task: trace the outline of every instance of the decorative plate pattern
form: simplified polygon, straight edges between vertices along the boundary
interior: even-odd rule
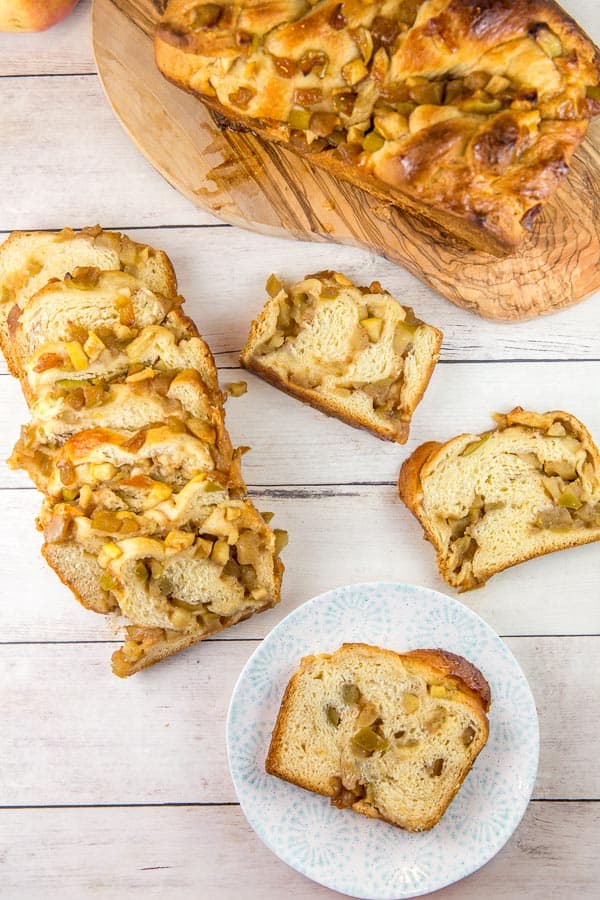
[[[425,588],[400,584],[376,583],[337,588],[309,601],[289,614],[256,649],[240,676],[232,696],[227,725],[227,741],[230,769],[242,809],[255,832],[274,853],[301,873],[332,889],[365,900],[399,900],[435,891],[474,872],[492,858],[512,835],[525,811],[534,786],[539,755],[539,731],[535,704],[522,670],[506,646],[481,618],[454,599]],[[479,667],[491,685],[490,737],[458,794],[437,827],[423,834],[411,834],[384,823],[332,807],[328,800],[265,774],[264,763],[283,691],[304,654],[334,651],[344,642],[367,642],[398,651],[436,646],[463,655]]]

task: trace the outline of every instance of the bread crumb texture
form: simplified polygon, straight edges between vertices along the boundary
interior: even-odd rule
[[[449,584],[463,591],[481,586],[494,574],[536,556],[600,540],[600,461],[597,448],[585,427],[573,415],[560,411],[541,414],[517,408],[508,414],[496,416],[497,428],[479,435],[463,434],[443,444],[428,444],[418,448],[403,465],[399,480],[399,495],[420,521],[427,537],[436,548],[439,571]]]
[[[273,274],[267,282],[268,301],[257,320],[253,322],[248,340],[241,354],[242,364],[281,389],[325,412],[357,427],[365,428],[381,438],[404,443],[408,437],[411,417],[428,384],[439,356],[442,333],[418,319],[410,307],[403,306],[376,281],[368,287],[357,287],[342,273],[327,271],[307,276],[304,280],[287,287]]]
[[[411,831],[424,831],[434,826],[443,815],[488,739],[489,686],[480,672],[463,658],[438,650],[418,650],[403,654],[362,644],[344,644],[336,653],[305,657],[286,689],[266,761],[266,772],[329,798],[333,804]]]

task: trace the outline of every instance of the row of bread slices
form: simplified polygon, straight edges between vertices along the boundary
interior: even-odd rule
[[[164,253],[98,228],[75,233],[14,233],[0,249],[0,340],[11,372],[19,378],[32,415],[9,460],[14,467],[25,469],[45,496],[38,524],[44,535],[43,555],[84,606],[100,613],[121,612],[128,621],[126,644],[112,656],[114,673],[127,676],[279,601],[282,566],[278,557],[286,532],[273,531],[246,496],[240,465],[240,452],[233,449],[224,424],[223,400],[212,355],[192,322],[182,312],[172,265]]]

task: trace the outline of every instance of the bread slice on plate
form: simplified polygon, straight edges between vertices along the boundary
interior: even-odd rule
[[[587,430],[574,416],[560,410],[541,414],[517,408],[505,415],[496,415],[497,428],[482,434],[463,434],[443,444],[433,442],[422,445],[403,464],[399,479],[399,496],[422,524],[427,539],[435,546],[440,573],[449,584],[461,591],[481,587],[493,574],[537,556],[600,540],[600,459],[597,448]]]
[[[489,731],[487,715],[491,700],[489,686],[480,671],[462,657],[440,650],[416,650],[402,654],[364,644],[345,644],[333,653],[305,657],[286,688],[266,761],[266,772],[329,798],[333,804],[411,831],[427,831],[440,820],[486,743]]]
[[[267,288],[270,298],[252,327],[241,357],[242,365],[286,392],[351,425],[364,428],[383,439],[405,443],[408,437],[410,419],[426,388],[438,358],[442,335],[440,331],[416,318],[410,307],[404,307],[376,281],[368,287],[356,287],[345,275],[327,270],[286,288],[274,275],[268,279]]]
[[[164,252],[133,241],[121,233],[104,231],[99,226],[75,232],[68,227],[59,232],[14,232],[0,247],[0,345],[13,375],[18,375],[11,351],[8,323],[10,313],[17,316],[19,310],[25,307],[30,297],[54,278],[62,279],[79,267],[93,267],[106,270],[122,270],[139,278],[143,284],[156,293],[172,296],[177,294],[176,277],[170,260]]]
[[[121,677],[128,676],[253,614],[278,603],[283,567],[278,557],[284,543],[283,533],[272,531],[250,501],[228,499],[217,505],[195,506],[193,519],[178,522],[182,526],[149,534],[141,532],[144,521],[154,524],[154,520],[129,514],[127,519],[140,529],[126,536],[120,531],[118,513],[96,512],[87,517],[74,516],[60,539],[47,542],[43,549],[45,558],[84,606],[100,613],[118,609],[128,620],[127,643],[113,657],[113,671]],[[48,520],[47,533],[56,525]]]

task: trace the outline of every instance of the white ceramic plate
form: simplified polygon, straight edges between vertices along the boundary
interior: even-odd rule
[[[469,875],[490,860],[506,843],[524,814],[534,786],[539,754],[539,732],[535,703],[521,668],[505,645],[482,619],[456,600],[424,588],[399,584],[375,583],[338,588],[309,601],[289,614],[259,645],[240,675],[232,696],[227,725],[227,743],[231,774],[243,810],[254,831],[277,856],[306,876],[334,890],[366,900],[398,900],[432,892]],[[332,807],[329,800],[265,774],[264,763],[283,691],[303,655],[336,650],[342,643],[356,640],[400,651],[419,648],[442,648],[464,656],[481,669],[491,686],[490,737],[485,747],[441,822],[430,831],[414,835],[384,823]]]

